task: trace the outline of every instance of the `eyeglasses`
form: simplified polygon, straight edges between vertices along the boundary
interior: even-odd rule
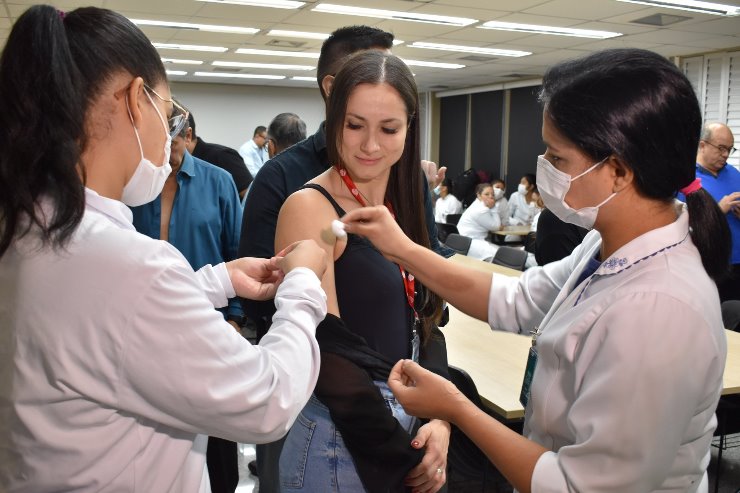
[[[144,87],[162,101],[173,104],[173,115],[168,119],[169,133],[172,139],[177,137],[187,125],[188,121],[189,112],[175,100],[164,98],[146,84]]]
[[[736,151],[736,147],[728,147],[721,145],[716,145],[708,141],[704,140],[703,142],[710,145],[720,151],[720,153],[724,154],[731,155]]]

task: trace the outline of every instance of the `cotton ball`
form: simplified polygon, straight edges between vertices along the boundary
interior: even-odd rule
[[[338,238],[346,238],[347,234],[345,230],[345,224],[339,220],[333,220],[331,224],[331,228],[334,235]]]

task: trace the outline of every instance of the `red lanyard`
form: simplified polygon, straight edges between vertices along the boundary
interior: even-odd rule
[[[415,280],[413,274],[407,274],[403,268],[399,264],[399,267],[405,289],[407,301],[414,313],[415,320],[418,320],[418,315],[415,309],[414,298],[415,300]],[[345,169],[335,166],[336,170],[357,202],[363,207],[367,205],[353,181]],[[387,199],[385,203],[395,220],[395,215],[391,203]]]

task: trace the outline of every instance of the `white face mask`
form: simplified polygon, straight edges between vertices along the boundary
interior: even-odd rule
[[[134,130],[141,154],[141,159],[134,173],[123,189],[121,201],[129,206],[136,207],[151,202],[160,194],[172,169],[170,164],[171,138],[167,125],[159,110],[146,90],[144,91],[162,122],[166,135],[166,140],[164,148],[164,162],[162,166],[156,166],[148,159],[144,157],[143,150],[138,132],[134,124]],[[133,121],[127,97],[126,103],[130,118],[133,126]]]
[[[565,201],[565,197],[569,191],[571,182],[587,174],[605,161],[608,157],[590,167],[582,173],[574,177],[557,169],[543,156],[538,156],[536,180],[540,194],[546,208],[553,212],[562,221],[588,229],[592,229],[598,214],[598,209],[615,196],[616,192],[612,194],[596,206],[586,207],[576,210],[570,207]]]
[[[500,200],[503,196],[504,194],[504,190],[500,188],[496,187],[493,188],[494,197],[496,200]]]
[[[520,183],[518,186],[517,191],[522,195],[526,195],[526,194],[528,190],[526,185]]]

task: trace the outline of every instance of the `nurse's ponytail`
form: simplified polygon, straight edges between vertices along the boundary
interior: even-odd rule
[[[5,253],[13,241],[33,229],[38,231],[43,244],[63,248],[82,219],[85,206],[84,182],[85,176],[85,163],[80,161],[88,140],[86,129],[94,125],[87,121],[87,113],[113,76],[123,73],[141,77],[151,87],[166,81],[165,70],[157,51],[140,29],[123,16],[110,10],[91,7],[80,8],[68,13],[61,12],[50,6],[33,6],[20,16],[13,27],[0,60],[0,257]],[[43,202],[48,206],[42,211],[38,206]]]
[[[24,235],[34,223],[39,226],[45,243],[64,244],[81,220],[84,210],[84,188],[76,169],[83,141],[84,109],[79,73],[72,57],[64,25],[63,15],[50,6],[34,6],[27,10],[16,22],[9,36],[0,61],[0,257],[4,254],[15,237]],[[35,207],[40,197],[47,197],[56,205],[50,217],[46,217]]]

